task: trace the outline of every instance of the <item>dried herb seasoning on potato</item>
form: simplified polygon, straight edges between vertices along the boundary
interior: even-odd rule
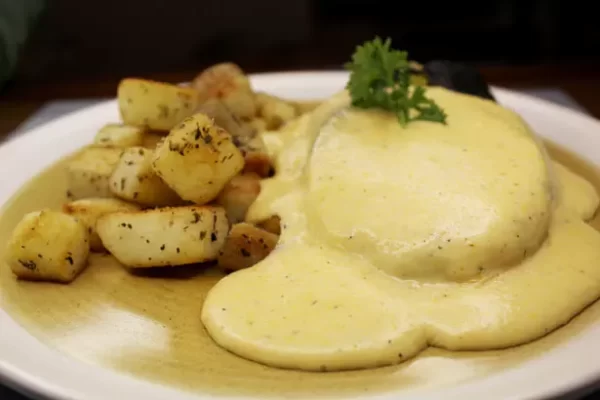
[[[152,167],[153,151],[142,147],[130,147],[124,151],[110,178],[110,190],[116,196],[122,199],[145,206],[172,206],[184,204],[182,200],[155,172]]]
[[[72,281],[87,265],[87,259],[90,251],[88,232],[84,224],[73,216],[55,210],[42,210],[26,214],[17,225],[7,246],[6,262],[17,277],[28,280],[40,280],[66,283]]]
[[[224,208],[214,207],[182,206],[184,207],[159,208],[136,212],[118,212],[104,215],[98,219],[96,227],[103,244],[123,265],[132,268],[141,268],[182,265],[208,261],[216,259],[225,241],[229,227]]]
[[[196,108],[199,101],[197,92],[191,88],[174,85],[167,83],[138,79],[128,78],[122,80],[118,86],[117,97],[121,117],[125,124],[161,131],[168,131],[187,117],[191,116]]]
[[[196,114],[182,122],[172,130],[162,143],[156,148],[152,165],[156,173],[183,199],[200,205],[205,204],[216,198],[227,182],[241,171],[244,165],[244,160],[240,151],[233,142],[231,135],[223,129],[215,125],[212,119],[203,114]]]
[[[117,148],[89,146],[79,152],[69,160],[66,168],[69,185],[69,191],[72,197],[76,199],[91,197],[114,197],[109,187],[109,180],[121,156],[123,149]]]

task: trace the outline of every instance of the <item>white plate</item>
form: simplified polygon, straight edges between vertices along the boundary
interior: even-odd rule
[[[4,382],[30,393],[54,399],[86,400],[127,399],[157,400],[162,399],[178,400],[207,399],[209,396],[195,395],[126,376],[113,371],[80,362],[63,355],[39,342],[14,321],[6,312],[0,309],[0,376]],[[590,384],[600,379],[600,357],[594,356],[600,347],[600,320],[564,344],[514,368],[477,380],[446,388],[441,391],[417,390],[367,397],[371,399],[489,399],[536,399],[563,394]],[[89,143],[98,128],[110,121],[119,121],[116,101],[109,101],[60,118],[0,146],[0,204],[4,204],[15,191],[44,168],[66,155]],[[499,102],[521,114],[535,131],[600,166],[600,121],[556,105],[503,89],[494,88],[493,92]],[[286,97],[305,99],[325,97],[343,88],[348,76],[342,72],[309,72],[254,75],[251,80],[255,89]]]

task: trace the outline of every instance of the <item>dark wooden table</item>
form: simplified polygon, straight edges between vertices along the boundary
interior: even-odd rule
[[[600,119],[600,65],[575,65],[548,65],[515,67],[482,67],[481,70],[487,81],[494,85],[510,88],[525,88],[548,87],[561,90],[568,94],[592,115]],[[121,77],[108,75],[96,77],[78,78],[42,83],[12,84],[0,93],[0,137],[12,131],[45,103],[49,101],[88,98],[106,98],[115,96],[117,84]],[[189,81],[198,71],[182,71],[145,75],[146,78],[172,82]],[[0,385],[0,400],[30,400],[18,394]],[[600,398],[600,394],[591,394],[586,400]]]

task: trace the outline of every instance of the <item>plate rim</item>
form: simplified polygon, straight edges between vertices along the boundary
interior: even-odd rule
[[[0,383],[26,394],[50,399],[93,400],[104,398],[89,392],[82,392],[62,385],[58,385],[48,379],[24,370],[13,363],[6,362],[2,356],[4,346],[10,346],[9,342],[0,337]],[[67,114],[24,132],[0,144],[0,166],[9,166],[17,163],[20,155],[32,152],[27,149],[36,144],[36,139],[44,138],[44,133],[60,130],[63,126],[76,125],[85,125],[86,116],[95,114],[110,107],[116,108],[116,99],[104,100],[99,99],[99,103]],[[187,392],[157,384],[97,365],[93,365],[61,353],[57,349],[45,344],[29,333],[15,320],[0,307],[0,322],[6,317],[15,324],[10,327],[13,335],[21,330],[39,345],[52,352],[52,361],[69,364],[72,369],[90,370],[96,373],[100,371],[114,381],[118,378],[131,387],[140,386],[159,391],[164,397],[146,397],[148,390],[141,394],[150,400],[169,397],[184,400],[190,399],[215,398],[208,394],[193,395]],[[492,93],[509,103],[521,104],[539,114],[553,113],[552,118],[569,120],[580,126],[591,135],[600,143],[600,120],[590,115],[533,96],[497,86],[492,86]],[[290,71],[258,73],[250,75],[254,87],[274,86],[292,79],[298,81],[309,79],[314,80],[343,82],[348,76],[347,72],[335,70],[315,70],[311,71]],[[595,369],[579,375],[574,379],[553,384],[552,389],[542,388],[537,384],[524,398],[541,398],[548,395],[557,396],[579,390],[600,379],[600,361]],[[446,398],[467,398],[473,385],[470,380],[459,384],[436,390],[453,391],[462,388],[467,389]],[[363,397],[363,399],[388,399],[404,393],[409,396],[413,393],[417,396],[422,390],[403,392],[389,392]],[[492,381],[511,373],[512,369],[476,381],[484,384],[491,379]],[[0,197],[0,207],[4,207],[7,200],[18,192],[11,187],[9,196]],[[49,165],[39,165],[35,168],[37,174]],[[581,156],[599,167],[600,161],[593,162],[588,155]],[[57,158],[46,164],[51,164],[69,152],[62,152]],[[430,393],[417,398],[426,399],[433,398]],[[76,133],[68,131],[63,136],[72,136]],[[216,397],[223,399],[236,397]],[[471,390],[471,395],[478,394]],[[597,330],[600,334],[600,325]]]

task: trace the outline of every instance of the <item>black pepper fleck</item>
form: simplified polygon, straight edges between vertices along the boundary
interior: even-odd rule
[[[201,222],[201,215],[199,213],[195,212],[193,214],[194,220],[191,222],[194,223],[194,224],[199,222],[200,220]]]
[[[35,262],[31,260],[21,260],[19,259],[18,261],[23,267],[32,271],[35,271],[37,268],[37,266]]]

